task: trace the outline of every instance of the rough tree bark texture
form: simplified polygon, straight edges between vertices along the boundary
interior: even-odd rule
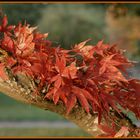
[[[25,88],[18,83],[24,83],[21,85],[24,85],[29,86],[28,82],[23,80],[24,78],[19,82],[17,82],[14,80],[2,81],[4,80],[0,79],[0,92],[17,100],[20,101],[24,102],[31,105],[34,105],[45,110],[49,110],[53,112],[57,113],[61,115],[68,120],[73,122],[92,136],[104,135],[103,134],[105,133],[100,129],[98,127],[98,119],[97,114],[87,114],[82,108],[78,106],[68,115],[66,115],[66,111],[65,108],[61,102],[58,102],[60,103],[56,105],[52,102],[47,100],[40,96],[33,94],[34,93],[30,90],[26,88]],[[135,127],[126,119],[127,120],[122,120],[122,119],[118,117],[118,123],[120,124],[120,128],[124,123],[126,127],[126,123],[129,127]],[[119,127],[118,130],[120,129]]]

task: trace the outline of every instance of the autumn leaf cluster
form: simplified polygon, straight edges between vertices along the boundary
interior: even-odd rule
[[[136,79],[129,78],[127,74],[127,69],[133,65],[133,62],[129,61],[124,55],[123,51],[118,49],[116,45],[112,45],[103,43],[103,41],[99,41],[96,45],[86,45],[91,40],[87,40],[73,46],[71,50],[66,50],[58,46],[53,45],[53,42],[47,39],[48,34],[42,34],[36,31],[36,27],[31,27],[27,24],[23,24],[19,23],[17,26],[8,25],[7,17],[4,16],[1,23],[0,30],[1,39],[0,40],[0,50],[1,56],[0,62],[0,76],[3,80],[7,80],[8,76],[5,71],[5,69],[10,69],[13,75],[15,76],[20,73],[24,74],[32,78],[36,85],[35,92],[38,96],[43,95],[45,100],[50,100],[54,102],[55,105],[62,101],[66,108],[66,113],[68,114],[74,109],[76,105],[80,106],[88,113],[98,113],[98,122],[100,123],[102,118],[107,119],[112,119],[109,112],[114,111],[121,115],[121,111],[120,107],[127,110],[131,111],[135,114],[137,118],[140,118],[140,81]]]

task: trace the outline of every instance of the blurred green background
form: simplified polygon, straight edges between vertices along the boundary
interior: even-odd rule
[[[44,33],[47,32],[49,33],[49,39],[55,44],[67,49],[71,48],[75,44],[91,38],[90,43],[95,44],[99,41],[103,39],[107,43],[117,43],[119,48],[127,50],[126,56],[131,59],[139,61],[140,57],[140,5],[138,4],[49,4],[45,3],[35,4],[18,4],[0,4],[1,11],[8,16],[9,24],[14,24],[16,25],[20,22],[24,23],[25,21],[32,26],[37,26],[40,31]],[[56,114],[51,112],[42,110],[32,106],[26,105],[1,94],[0,97],[0,122],[15,122],[28,121],[35,123],[40,121],[55,122],[59,122],[63,123],[68,121]],[[49,128],[49,126],[44,128],[32,127],[22,128],[12,127],[14,128],[5,127],[1,127],[1,123],[0,124],[0,136],[90,136],[77,127],[69,127],[69,124],[65,129],[64,127],[58,128]],[[139,62],[136,68],[131,70],[130,72],[132,76],[139,77],[139,73],[140,67]],[[129,116],[134,120],[133,116]]]

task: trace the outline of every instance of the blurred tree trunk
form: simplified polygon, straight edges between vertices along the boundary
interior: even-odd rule
[[[102,136],[105,134],[98,126],[98,119],[97,114],[87,114],[82,108],[78,106],[68,115],[66,115],[66,111],[64,105],[60,102],[56,105],[52,102],[45,99],[39,95],[32,93],[32,90],[31,92],[29,87],[28,89],[22,87],[22,85],[27,85],[27,87],[31,84],[29,79],[24,78],[20,78],[20,81],[16,82],[16,80],[12,78],[10,79],[12,80],[4,81],[1,78],[0,81],[0,92],[15,99],[16,100],[21,101],[28,104],[37,106],[38,107],[45,110],[49,110],[51,111],[59,114],[68,120],[73,122],[76,124],[85,131],[93,136]],[[135,129],[134,125],[126,118],[127,119],[123,119],[118,116],[118,120],[120,127],[118,127],[118,130],[124,125],[129,127]],[[115,113],[111,114],[114,115],[115,115]],[[102,123],[103,124],[104,124],[103,120]],[[9,77],[11,77],[10,75]],[[14,108],[13,109],[14,111]],[[134,136],[134,133],[133,134]]]

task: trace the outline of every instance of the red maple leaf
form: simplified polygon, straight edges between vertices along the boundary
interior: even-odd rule
[[[14,41],[11,37],[6,34],[4,34],[4,37],[2,41],[1,40],[1,45],[3,49],[13,54],[15,53],[15,46]]]
[[[4,68],[5,70],[5,66],[1,63],[0,64],[0,78],[2,78],[4,80],[8,80],[9,79],[7,75],[7,73],[6,75]]]
[[[10,31],[14,29],[15,26],[12,25],[8,26],[8,23],[7,16],[5,15],[2,20],[2,22],[0,28],[0,32],[3,32],[7,34],[7,35],[11,35]]]

